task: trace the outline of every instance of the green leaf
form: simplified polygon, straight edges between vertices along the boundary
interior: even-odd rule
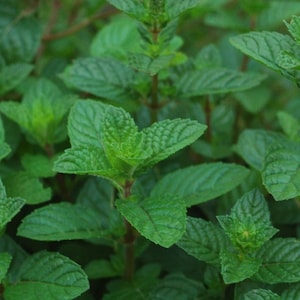
[[[167,248],[177,242],[185,231],[186,221],[186,210],[184,202],[180,198],[166,194],[165,195],[156,197],[151,197],[139,202],[135,199],[121,200],[117,200],[116,205],[119,211],[132,226],[145,237],[155,243]]]
[[[284,143],[288,141],[283,135],[276,132],[257,129],[245,129],[240,135],[235,149],[240,156],[252,167],[260,171],[263,167],[264,159],[268,148],[270,144],[277,142],[282,142]]]
[[[51,253],[46,251],[42,251],[31,256],[24,262],[20,269],[20,276],[19,281],[12,285],[7,285],[4,294],[5,299],[10,300],[28,300],[37,299],[50,300],[73,299],[77,297],[89,288],[89,284],[86,275],[78,264],[66,257],[58,253]]]
[[[29,74],[32,70],[33,69],[32,65],[23,63],[16,63],[11,65],[5,66],[0,70],[0,95],[2,95],[11,90],[21,83]]]
[[[0,283],[1,283],[3,279],[4,279],[9,268],[10,264],[12,260],[12,256],[10,254],[3,252],[5,253],[0,253]]]
[[[117,179],[121,176],[120,171],[112,168],[105,155],[103,149],[90,146],[91,147],[78,147],[80,146],[68,149],[55,161],[54,166],[54,171],[62,173],[84,175],[90,174],[91,175],[101,176],[107,178],[113,178]]]
[[[158,285],[150,295],[149,299],[154,300],[163,300],[167,299],[180,300],[189,300],[196,299],[199,293],[199,289],[200,285],[198,282],[188,278],[182,274],[172,273],[174,274],[170,274],[161,280]]]
[[[229,243],[228,239],[222,231],[220,227],[212,223],[199,218],[188,217],[186,227],[186,231],[181,238],[176,244],[186,252],[200,260],[210,264],[218,264],[220,252],[228,247]]]
[[[30,154],[26,154],[22,156],[21,161],[23,167],[26,171],[26,172],[34,177],[39,178],[44,178],[53,177],[55,174],[52,169],[53,168],[54,158],[50,158],[46,157],[48,156],[35,154],[36,155]]]
[[[268,242],[260,248],[256,254],[256,258],[262,259],[262,263],[257,273],[253,277],[254,280],[258,280],[262,282],[271,284],[284,283],[289,283],[298,282],[300,279],[300,241],[296,239],[292,238],[276,238]]]
[[[150,158],[145,160],[144,165],[149,166],[153,165],[192,143],[201,136],[207,127],[206,125],[201,124],[196,121],[191,120],[187,119],[176,119],[172,120],[166,120],[153,124],[149,127],[143,130],[146,148],[150,148],[152,150],[152,154]]]
[[[97,101],[93,100],[81,100],[76,102],[70,111],[68,122],[68,133],[70,138],[70,142],[73,147],[86,145],[87,146],[89,145],[95,147],[102,148],[101,143],[101,123],[103,119],[105,111],[109,106]]]
[[[165,9],[170,19],[173,19],[182,13],[198,5],[200,1],[198,0],[187,0],[183,1],[171,0],[166,0],[165,3]]]
[[[196,71],[185,73],[180,77],[176,83],[176,85],[178,96],[185,98],[210,94],[214,94],[234,92],[246,90],[254,87],[260,84],[265,78],[265,76],[261,74],[243,73],[228,69],[215,68],[211,69]]]
[[[300,122],[294,117],[290,114],[286,112],[282,111],[281,111],[277,113],[277,116],[279,120],[279,122],[282,128],[285,133],[291,140],[296,141],[300,141]]]
[[[251,277],[252,275],[256,273],[259,268],[261,264],[260,260],[256,258],[256,259],[246,255],[240,255],[239,253],[235,253],[228,251],[224,250],[221,254],[221,273],[226,284],[230,284],[239,282]]]
[[[18,213],[25,203],[25,200],[21,198],[11,198],[6,196],[6,190],[1,180],[0,182],[0,229],[1,229],[9,222],[10,222],[13,217]]]
[[[103,121],[101,125],[102,133],[102,141],[106,157],[114,168],[122,170],[122,168],[127,169],[126,164],[124,167],[124,163],[133,167],[140,164],[151,155],[152,149],[145,139],[143,133],[145,132],[138,132],[138,128],[130,114],[124,111],[122,108],[111,107],[106,110]]]
[[[5,178],[4,181],[6,187],[7,193],[10,197],[15,197],[19,196],[26,200],[26,204],[37,204],[45,202],[51,199],[52,192],[50,187],[44,188],[42,183],[39,180],[39,179],[26,172],[21,171],[14,174],[10,176]]]
[[[121,270],[116,269],[112,262],[108,260],[93,260],[86,266],[84,270],[88,276],[89,279],[97,279],[114,277],[123,275],[121,274],[123,273],[119,271]]]
[[[275,32],[267,32],[252,32],[239,35],[230,39],[232,45],[247,55],[270,68],[277,72],[283,71],[285,75],[290,78],[294,78],[299,76],[292,73],[284,72],[285,71],[277,62],[277,58],[281,55],[282,51],[288,50],[293,53],[297,53],[296,44],[291,37]]]
[[[300,43],[300,17],[294,15],[291,20],[290,23],[285,22],[285,24],[287,27],[290,33],[298,44]]]
[[[188,167],[168,174],[161,179],[153,189],[151,193],[152,196],[161,195],[165,193],[169,193],[173,195],[176,195],[185,200],[187,206],[190,206],[208,201],[228,192],[241,183],[246,177],[248,173],[247,169],[239,165],[226,163],[216,162],[218,163],[209,163]]]
[[[32,60],[37,51],[40,44],[40,40],[42,32],[40,24],[34,18],[30,18],[19,18],[14,20],[18,20],[11,23],[5,27],[1,28],[0,35],[0,53],[4,58],[7,64],[12,63],[19,62],[28,62]]]
[[[142,18],[141,17],[145,12],[145,8],[143,4],[138,0],[107,0],[108,2],[120,10],[130,15],[131,15]]]
[[[296,284],[291,284],[287,289],[282,292],[281,296],[281,300],[283,300],[298,299],[300,296],[300,284],[298,283]]]
[[[74,205],[66,202],[55,204],[51,204],[35,210],[24,218],[18,229],[18,235],[36,240],[51,241],[97,238],[107,234],[103,227],[102,222],[97,212],[90,208],[79,204]]]
[[[277,294],[269,290],[263,289],[253,289],[245,294],[243,300],[283,300],[285,299],[281,297]],[[291,299],[297,299],[295,298],[288,298]]]
[[[129,88],[134,78],[134,74],[133,70],[124,64],[111,58],[82,58],[77,60],[69,67],[68,67],[62,77],[65,82],[75,88],[109,100],[113,100],[119,103],[131,99],[130,90]]]
[[[128,53],[137,52],[141,51],[139,34],[137,28],[138,23],[134,19],[124,16],[112,20],[114,21],[109,23],[98,32],[92,42],[90,50],[91,55],[95,57],[103,57],[107,56],[126,61],[128,57]]]
[[[273,196],[277,201],[290,199],[296,197],[300,195],[300,143],[289,143],[285,144],[275,143],[269,147],[267,152],[265,158],[264,166],[262,170],[262,175],[263,183],[267,189]]]
[[[130,55],[129,59],[129,63],[132,68],[139,71],[147,73],[151,76],[155,75],[160,71],[170,66],[174,57],[174,55],[173,54],[167,55],[161,55],[155,58],[152,58],[152,57],[142,53],[135,53]]]

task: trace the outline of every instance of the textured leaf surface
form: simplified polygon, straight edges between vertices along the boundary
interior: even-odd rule
[[[245,294],[244,296],[244,300],[282,300],[285,299],[281,297],[277,294],[269,290],[261,289],[253,289]],[[292,299],[297,299],[295,298],[289,298]]]
[[[270,145],[275,142],[286,142],[287,140],[283,135],[272,131],[268,131],[256,129],[245,129],[240,135],[236,146],[236,150],[249,165],[255,169],[260,170],[263,168],[264,160],[267,150]]]
[[[27,62],[31,61],[39,47],[41,35],[41,30],[40,25],[35,19],[31,18],[19,18],[18,22],[14,22],[9,26],[5,27],[1,30],[0,39],[0,50],[1,54],[5,59],[6,63],[15,63],[16,61],[20,61]]]
[[[171,0],[166,0],[165,3],[165,8],[166,12],[171,19],[175,18],[183,12],[198,5],[200,1],[198,0],[187,0],[183,1]]]
[[[259,62],[264,64],[270,68],[276,71],[280,71],[281,67],[276,63],[278,57],[283,50],[292,49],[295,47],[295,43],[291,37],[280,33],[274,32],[251,32],[232,37],[230,40],[234,47],[235,47],[247,55],[248,55]]]
[[[186,210],[184,202],[179,198],[165,194],[164,196],[148,198],[140,202],[133,200],[118,200],[116,203],[118,209],[128,222],[144,236],[151,241],[164,247],[169,247],[180,239],[185,230],[186,222]]]
[[[285,22],[286,27],[287,26],[290,33],[296,41],[298,43],[300,43],[300,17],[294,15],[291,20],[290,23]]]
[[[215,198],[231,190],[242,182],[248,174],[248,170],[240,165],[224,163],[217,162],[219,163],[209,163],[185,168],[168,174],[159,181],[152,191],[152,195],[162,195],[165,193],[169,193],[173,195],[177,195],[186,201],[186,205],[189,206],[196,204],[202,203]]]
[[[2,282],[2,281],[5,277],[11,262],[12,258],[13,257],[9,254],[4,252],[5,253],[0,253],[0,282]]]
[[[35,254],[28,258],[21,267],[20,272],[20,280],[13,285],[10,285],[6,287],[4,294],[5,299],[10,300],[30,300],[35,299],[52,300],[73,299],[77,297],[89,288],[89,284],[86,275],[78,264],[66,257],[57,253],[52,253],[44,251]]]
[[[181,149],[192,143],[203,134],[207,126],[191,120],[187,119],[176,119],[172,120],[166,120],[156,123],[149,127],[143,130],[144,137],[146,146],[152,150],[152,154],[150,158],[146,160],[145,165],[152,165],[166,158]]]
[[[38,204],[50,200],[52,193],[51,188],[47,187],[45,188],[39,179],[26,172],[22,172],[15,173],[15,174],[4,179],[4,181],[6,188],[7,194],[12,197],[16,197],[19,196],[25,199],[27,204]]]
[[[18,63],[16,64],[9,65],[2,68],[1,67],[0,76],[0,95],[4,94],[14,88],[26,78],[29,74],[33,68],[32,65],[26,64]]]
[[[182,274],[170,274],[160,281],[158,285],[155,289],[150,295],[150,300],[163,300],[167,299],[180,300],[188,300],[197,299],[199,291],[199,285],[197,282],[186,277]]]
[[[273,196],[277,200],[285,200],[290,199],[296,197],[300,195],[300,143],[290,143],[286,144],[272,144],[268,149],[266,154],[264,166],[262,172],[262,176],[263,182],[267,189]]]
[[[292,238],[276,238],[268,242],[260,248],[256,254],[256,257],[262,259],[262,263],[257,273],[253,277],[253,279],[263,282],[271,284],[282,283],[289,283],[298,282],[300,279],[300,241]]]
[[[220,252],[228,247],[229,243],[228,239],[222,231],[220,227],[210,222],[197,218],[188,217],[186,227],[186,231],[182,237],[177,243],[177,245],[189,254],[204,262],[212,264],[218,264]]]
[[[80,204],[74,205],[65,202],[57,204],[51,204],[41,208],[37,209],[23,219],[21,224],[18,229],[18,235],[37,240],[52,241],[79,239],[86,239],[99,237],[103,236],[104,232],[103,226],[98,214],[93,210]]]
[[[234,253],[227,251],[223,251],[221,254],[221,273],[226,284],[230,284],[239,282],[251,277],[258,270],[261,263],[260,259],[257,259],[243,255],[240,256],[238,253]]]
[[[221,69],[216,68],[212,69],[208,69],[199,71],[195,71],[188,73],[183,74],[179,79],[176,84],[176,86],[179,96],[184,97],[190,97],[211,94],[234,92],[245,90],[253,87],[258,85],[265,79],[265,75],[247,73],[243,73],[232,70],[226,69]]]
[[[133,70],[120,62],[111,58],[82,58],[75,61],[73,65],[69,67],[63,75],[63,78],[66,83],[78,89],[106,99],[118,101],[118,102],[130,99],[129,91],[128,88],[133,80],[134,75]]]
[[[138,0],[108,0],[108,2],[120,10],[128,14],[133,15],[139,17],[141,17],[141,14],[143,14],[145,9],[142,3]]]
[[[73,147],[85,145],[90,145],[94,147],[101,147],[101,123],[103,119],[104,113],[108,106],[96,101],[92,100],[80,100],[71,108],[68,121],[68,132],[70,139],[71,144]]]

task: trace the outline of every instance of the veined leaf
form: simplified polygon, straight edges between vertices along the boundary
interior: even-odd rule
[[[24,262],[20,269],[20,278],[18,282],[12,285],[7,285],[4,294],[5,299],[10,300],[30,300],[34,299],[53,300],[70,300],[77,297],[89,288],[87,276],[78,264],[66,257],[57,253],[51,253],[46,251],[42,251],[31,256]]]
[[[226,249],[229,245],[229,241],[225,234],[222,232],[221,228],[214,224],[210,222],[197,218],[188,217],[186,227],[186,231],[180,240],[176,244],[185,251],[189,254],[195,257],[199,260],[212,264],[219,264],[219,256],[222,250]]]
[[[214,163],[200,164],[202,165],[188,167],[168,174],[159,181],[153,189],[151,194],[152,196],[161,195],[165,193],[169,193],[173,195],[177,195],[186,201],[186,205],[189,206],[205,202],[215,198],[231,190],[242,182],[248,174],[248,170],[241,166],[235,164],[223,163],[217,162],[219,163]]]
[[[130,15],[133,15],[139,18],[141,18],[145,12],[145,8],[143,4],[138,0],[107,0],[108,2],[120,10]]]
[[[145,143],[146,147],[151,149],[152,153],[151,157],[147,159],[144,163],[145,166],[151,166],[173,154],[179,150],[194,142],[198,138],[202,135],[205,130],[207,126],[191,120],[187,119],[175,119],[173,120],[166,120],[153,124],[149,127],[143,130],[142,132],[144,135]]]
[[[24,80],[29,74],[33,68],[32,65],[23,63],[16,63],[11,65],[5,66],[0,70],[0,95],[2,95],[14,88]]]
[[[275,32],[252,32],[239,35],[230,39],[231,44],[245,54],[248,55],[259,62],[276,71],[281,71],[282,69],[277,63],[277,57],[285,50],[289,50],[296,51],[295,47],[295,43],[290,36]]]
[[[243,300],[285,300],[277,294],[269,290],[263,289],[255,289],[251,290],[245,294]],[[288,298],[291,299],[297,299],[295,298]]]
[[[265,158],[264,166],[262,170],[262,176],[263,182],[267,189],[273,196],[277,200],[285,200],[290,199],[296,197],[300,195],[300,143],[290,143],[284,144],[274,143],[269,147],[267,152]]]
[[[296,284],[291,284],[286,290],[285,289],[281,295],[281,300],[287,300],[296,299],[300,298],[300,284],[298,283]]]
[[[291,20],[290,23],[285,22],[286,27],[287,26],[290,33],[299,45],[300,41],[300,20],[299,16],[296,16],[294,15]],[[300,11],[300,8],[299,9]]]
[[[245,129],[240,135],[235,149],[250,166],[260,171],[263,167],[264,159],[269,145],[275,142],[282,142],[284,143],[288,141],[285,136],[276,132],[256,129]]]
[[[251,277],[252,275],[256,273],[259,268],[261,264],[260,259],[251,257],[246,255],[239,255],[239,253],[235,253],[225,250],[221,254],[221,273],[226,284],[236,283],[244,280]]]
[[[203,70],[184,73],[179,79],[176,83],[177,92],[179,96],[184,98],[210,94],[226,93],[233,92],[242,91],[251,88],[260,84],[265,78],[265,76],[260,74],[244,73],[239,72],[232,70],[226,69],[215,68],[211,69],[207,69]]]
[[[150,295],[150,300],[160,300],[167,299],[180,300],[184,300],[197,299],[198,294],[200,288],[205,289],[198,282],[188,278],[182,274],[170,274],[162,279],[158,284],[158,285]]]
[[[123,101],[130,100],[129,85],[133,82],[134,73],[132,69],[120,62],[111,58],[82,58],[76,60],[71,66],[67,68],[65,72],[62,76],[63,80],[68,84],[78,89],[106,99],[113,100],[118,102]]]
[[[9,254],[5,252],[4,253],[0,253],[0,283],[4,279],[9,268],[10,264],[12,260],[12,256]]]
[[[165,194],[166,195],[155,197],[151,197],[139,202],[133,199],[123,200],[117,200],[116,205],[119,211],[130,224],[145,237],[155,243],[167,248],[179,240],[185,230],[186,222],[186,210],[184,202],[180,198]]]
[[[63,202],[58,204],[51,204],[38,209],[37,209],[23,219],[21,224],[18,229],[18,235],[36,240],[49,241],[55,241],[77,239],[99,238],[108,233],[104,229],[100,218],[97,212],[90,208],[79,204],[74,205]]]
[[[101,143],[101,123],[104,117],[104,113],[109,106],[102,103],[98,101],[92,100],[81,100],[76,102],[70,111],[68,122],[68,133],[70,138],[70,142],[72,147],[81,146],[89,146],[98,147],[102,148]]]
[[[183,1],[171,0],[166,0],[165,3],[165,9],[170,19],[173,19],[182,13],[198,5],[201,2],[198,0],[187,0]]]
[[[45,188],[39,180],[39,179],[26,172],[22,171],[13,174],[13,175],[7,177],[3,180],[5,184],[7,193],[10,197],[15,197],[19,196],[26,200],[26,204],[37,204],[45,202],[51,199],[52,192],[50,187]]]
[[[282,283],[289,283],[298,282],[300,279],[300,241],[296,239],[292,238],[276,238],[268,242],[259,249],[256,254],[256,258],[262,259],[262,263],[257,273],[253,277],[254,280],[258,280],[262,282],[271,284]]]
[[[277,115],[278,119],[281,126],[286,135],[292,140],[295,141],[300,141],[300,121],[298,121],[295,117],[288,113],[283,111],[281,111],[277,113]]]

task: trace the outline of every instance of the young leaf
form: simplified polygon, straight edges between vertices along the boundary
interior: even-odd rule
[[[262,260],[262,263],[257,273],[253,277],[254,280],[258,280],[262,282],[271,284],[282,283],[289,283],[298,282],[300,279],[300,241],[293,238],[276,238],[268,242],[259,249],[256,254],[257,258]]]
[[[77,239],[99,238],[107,234],[103,227],[102,221],[99,217],[98,213],[88,207],[77,204],[73,205],[69,203],[62,202],[58,204],[51,204],[35,210],[24,218],[18,229],[18,235],[36,240],[49,241],[55,241]]]
[[[83,58],[75,60],[72,66],[67,68],[65,72],[62,76],[63,80],[68,84],[78,89],[109,100],[113,100],[119,102],[119,103],[131,99],[129,91],[129,87],[133,80],[134,76],[133,70],[120,62],[111,58]]]
[[[219,163],[209,163],[188,167],[168,174],[159,181],[153,189],[151,193],[152,196],[161,195],[165,193],[169,193],[173,195],[176,195],[185,200],[187,206],[189,206],[205,202],[215,198],[231,190],[242,182],[248,174],[248,170],[241,166],[235,164],[223,163],[217,162]]]
[[[12,260],[12,256],[9,254],[5,252],[4,253],[0,253],[0,283],[1,283],[3,279],[4,279],[9,268],[10,264]]]
[[[138,0],[107,0],[108,2],[120,10],[130,15],[136,16],[137,18],[141,18],[145,12],[145,8],[143,4],[143,3]]]
[[[259,259],[255,258],[245,255],[240,255],[239,253],[235,253],[225,250],[221,254],[221,273],[226,284],[230,284],[239,282],[251,277],[252,275],[256,273],[260,266],[261,262]]]
[[[243,300],[283,300],[285,299],[281,297],[277,294],[269,290],[263,289],[253,289],[245,294]],[[288,298],[291,299],[297,299],[295,298]]]
[[[159,197],[151,197],[139,202],[135,199],[121,200],[117,200],[116,205],[119,211],[130,224],[145,237],[155,243],[167,248],[179,240],[185,230],[186,222],[186,210],[184,202],[179,198],[166,194]]]
[[[54,253],[43,251],[35,254],[28,258],[23,264],[20,269],[19,281],[12,285],[7,285],[4,292],[5,299],[10,300],[30,300],[34,299],[55,300],[59,300],[63,299],[70,300],[77,297],[89,288],[89,284],[86,275],[78,264],[66,257],[58,253]]]
[[[243,195],[236,203],[232,209],[230,215],[222,216],[218,216],[217,218],[222,227],[233,243],[234,244],[248,251],[259,248],[275,234],[278,230],[271,225],[269,212],[267,204],[262,194],[257,190],[253,190]]]
[[[241,91],[251,88],[260,84],[265,78],[265,76],[260,74],[243,73],[228,69],[215,68],[211,69],[207,69],[203,70],[184,73],[179,79],[176,83],[177,92],[179,97],[183,97],[184,98],[212,94],[225,93]]]
[[[166,0],[165,3],[165,9],[170,19],[173,19],[182,13],[198,5],[200,1],[198,0],[187,0],[183,1],[171,0]]]
[[[290,23],[285,22],[285,24],[287,27],[289,31],[295,40],[299,45],[300,41],[300,17],[294,15],[291,20]]]
[[[222,231],[220,227],[210,222],[197,218],[188,217],[186,227],[186,231],[181,238],[176,244],[190,255],[194,256],[199,260],[203,261],[210,264],[218,264],[220,252],[228,247],[229,242],[226,236]]]
[[[265,158],[264,166],[262,170],[262,176],[263,182],[267,189],[273,196],[277,201],[290,199],[296,197],[300,195],[300,143],[290,143],[284,144],[274,143],[269,147],[267,152]]]
[[[5,66],[0,70],[0,95],[2,95],[16,87],[19,84],[27,77],[32,70],[33,69],[32,65],[23,63],[16,63],[11,65]]]
[[[284,143],[288,141],[283,135],[276,132],[257,129],[245,129],[240,135],[235,149],[238,154],[252,167],[260,171],[263,167],[265,157],[268,147],[273,143],[278,142],[282,142]]]
[[[39,180],[39,179],[26,172],[22,171],[13,174],[13,175],[7,177],[3,180],[5,184],[7,193],[11,197],[15,197],[19,196],[26,200],[26,204],[33,204],[31,205],[42,203],[47,201],[51,199],[52,192],[50,187],[45,188]]]
[[[143,164],[146,166],[151,166],[164,159],[192,143],[201,136],[207,127],[206,125],[203,125],[195,121],[187,119],[175,119],[173,120],[166,120],[153,124],[149,127],[143,130],[142,132],[144,136],[145,142],[146,147],[151,149],[152,153],[150,157]]]

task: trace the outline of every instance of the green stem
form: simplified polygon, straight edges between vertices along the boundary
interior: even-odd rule
[[[129,222],[125,219],[124,220],[125,227],[126,233],[124,238],[125,250],[125,267],[124,278],[129,281],[133,278],[135,270],[135,245],[136,237],[135,230]],[[131,193],[131,189],[133,182],[131,181],[126,181],[124,188],[124,195],[125,201],[130,197]]]

